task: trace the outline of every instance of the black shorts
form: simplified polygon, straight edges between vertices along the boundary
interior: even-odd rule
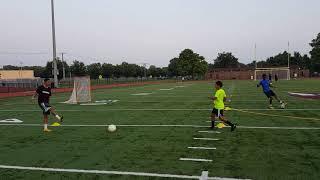
[[[44,115],[50,115],[51,104],[50,106],[49,103],[43,103],[45,102],[41,103],[40,102],[38,103],[43,112]]]
[[[212,113],[213,114],[217,117],[223,116],[224,110],[223,109],[219,109],[213,108]]]
[[[273,96],[276,96],[276,94],[271,90],[267,92],[264,92],[267,97],[269,98]]]

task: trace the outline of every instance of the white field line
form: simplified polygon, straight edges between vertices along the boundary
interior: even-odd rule
[[[158,89],[161,91],[170,91],[174,89],[175,88],[170,88],[166,89]]]
[[[208,176],[209,172],[207,171],[202,171],[201,176],[199,180],[207,180],[208,178]]]
[[[220,134],[222,132],[216,131],[197,131],[200,133],[213,133]]]
[[[135,93],[137,94],[132,94],[130,95],[137,96],[145,96],[153,94],[154,93]]]
[[[212,162],[212,160],[206,159],[201,159],[187,158],[181,158],[178,160],[185,161],[190,161],[203,162]]]
[[[62,109],[58,111],[61,112],[95,112],[114,111],[211,111],[212,109],[201,108],[189,109],[191,108],[172,109],[162,108],[164,109],[148,109],[150,108],[142,109],[128,108],[125,108],[121,109],[91,109],[75,110],[69,109],[71,110]],[[320,109],[238,109],[236,110],[251,111],[320,111]],[[42,110],[34,109],[24,109],[16,110],[4,109],[0,109],[0,112],[39,112]]]
[[[56,172],[77,173],[94,174],[115,175],[137,176],[152,177],[170,178],[187,179],[198,179],[198,180],[204,177],[208,180],[248,180],[246,179],[239,179],[220,177],[208,177],[208,171],[203,171],[201,175],[201,176],[184,175],[166,174],[153,173],[137,172],[116,171],[95,170],[77,169],[72,169],[52,168],[33,167],[21,166],[16,166],[0,165],[0,168],[3,169],[25,170],[35,171]],[[180,158],[180,160],[183,159],[188,159],[186,158]],[[206,161],[210,162],[213,160],[208,160]]]
[[[244,129],[284,129],[291,130],[320,130],[320,127],[275,127],[269,126],[271,127],[250,126],[237,126],[237,128]],[[198,125],[156,125],[140,124],[142,125],[126,124],[115,125],[121,127],[176,127],[195,128],[208,128],[208,126]],[[107,124],[82,124],[75,125],[77,124],[70,125],[72,124],[66,125],[63,124],[59,127],[106,127],[109,125]],[[41,124],[1,124],[0,122],[0,126],[44,126]],[[218,131],[213,131],[209,130],[211,131],[197,131],[200,133],[216,133],[218,134],[222,132]],[[227,126],[226,126],[227,128],[229,127]]]
[[[211,138],[192,138],[195,140],[199,140],[212,141],[218,141],[221,139]]]
[[[212,147],[188,147],[188,149],[193,149],[206,150],[215,150],[218,148]]]

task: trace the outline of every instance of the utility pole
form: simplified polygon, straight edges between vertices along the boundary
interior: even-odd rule
[[[66,75],[65,73],[65,69],[64,58],[64,54],[67,54],[63,52],[61,54],[62,59],[60,60],[62,60],[63,72],[63,80],[65,80],[65,76],[66,78],[65,74]]]
[[[290,68],[290,56],[289,49],[290,51],[289,47],[290,45],[288,40],[288,68]]]
[[[256,45],[255,43],[254,50],[254,57],[255,65],[255,69],[257,69],[257,64],[256,51]]]
[[[290,80],[291,79],[290,76],[291,75],[290,70],[290,54],[289,52],[290,48],[289,50],[290,45],[288,40],[288,66],[287,77],[288,75],[287,79]]]
[[[51,5],[52,21],[52,33],[53,49],[53,69],[54,81],[54,85],[57,89],[59,87],[58,82],[58,71],[57,67],[56,52],[56,43],[55,30],[55,26],[54,9],[54,0],[51,0]]]

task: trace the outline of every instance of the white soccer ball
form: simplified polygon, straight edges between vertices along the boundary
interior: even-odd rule
[[[108,131],[111,132],[117,131],[116,130],[116,126],[114,125],[109,125],[108,127]]]
[[[285,107],[285,103],[282,103],[280,106],[281,109],[284,109]]]

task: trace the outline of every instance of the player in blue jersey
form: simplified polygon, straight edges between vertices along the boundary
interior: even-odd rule
[[[274,97],[280,104],[280,107],[283,108],[285,107],[285,103],[279,99],[275,93],[269,88],[272,87],[273,87],[270,82],[267,78],[267,76],[268,75],[264,74],[262,76],[263,79],[258,83],[260,84],[257,84],[257,87],[260,87],[261,86],[265,95],[266,95],[269,100],[269,108],[273,109],[272,102]]]

